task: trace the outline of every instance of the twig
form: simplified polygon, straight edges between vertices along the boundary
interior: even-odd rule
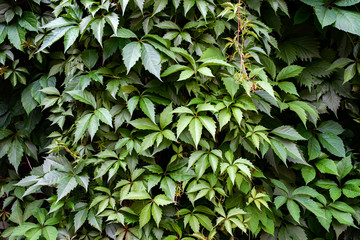
[[[242,31],[241,28],[241,22],[240,20],[241,14],[240,12],[241,0],[239,0],[238,17],[238,23],[237,40],[237,49],[238,49],[241,61],[241,66],[247,80],[250,81],[245,65],[245,64],[242,53],[243,45],[242,43],[242,45],[241,50],[239,45],[240,39],[240,31]],[[243,41],[241,42],[243,43]]]

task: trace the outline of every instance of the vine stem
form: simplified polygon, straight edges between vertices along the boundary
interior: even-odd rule
[[[33,169],[28,158],[26,154],[25,155],[26,159],[29,166],[32,171]]]
[[[241,62],[241,66],[247,80],[250,81],[245,65],[245,64],[242,53],[243,45],[243,43],[241,48],[241,50],[239,45],[240,41],[240,32],[242,31],[241,28],[241,23],[240,19],[241,15],[240,9],[241,5],[241,0],[239,0],[238,5],[239,3],[238,14],[237,12],[238,18],[238,23],[237,40],[237,48],[239,52]]]

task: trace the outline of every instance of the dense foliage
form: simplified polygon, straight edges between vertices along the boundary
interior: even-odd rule
[[[0,174],[1,218],[0,227],[3,239],[67,239],[168,239],[285,239],[359,239],[360,206],[359,137],[359,73],[360,0],[253,0],[229,2],[219,0],[0,0]]]

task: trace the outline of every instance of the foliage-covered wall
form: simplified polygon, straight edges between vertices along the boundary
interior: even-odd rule
[[[359,239],[360,206],[359,141],[359,45],[360,25],[359,0],[250,0],[244,1],[202,0],[0,0],[0,174],[1,218],[0,227],[3,239],[68,239],[168,239],[285,239]]]

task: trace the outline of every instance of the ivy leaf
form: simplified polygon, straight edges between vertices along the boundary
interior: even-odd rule
[[[203,125],[199,119],[200,118],[193,118],[189,124],[189,131],[191,135],[193,140],[194,140],[195,145],[196,149],[198,145],[199,144],[202,132]]]
[[[22,28],[19,26],[15,24],[14,24],[7,26],[7,35],[10,42],[15,48],[22,51],[23,49],[22,45],[24,40],[25,40],[26,31]],[[58,39],[62,37],[60,35],[60,37]],[[44,41],[45,43],[45,40]]]
[[[160,55],[154,48],[154,47],[146,43],[145,42],[142,46],[141,51],[141,57],[144,68],[154,75],[160,80],[161,80],[160,74],[161,68],[161,59]]]
[[[87,218],[90,225],[94,227],[98,230],[101,231],[102,229],[102,218],[98,217],[96,217],[93,211],[94,210],[90,210],[88,216],[88,218]]]
[[[152,204],[152,214],[153,218],[155,221],[157,225],[158,228],[159,226],[159,224],[161,220],[162,216],[162,211],[160,207],[155,204]]]
[[[337,176],[339,175],[337,171],[337,167],[334,161],[329,159],[322,159],[318,161],[315,164],[318,169],[321,173],[325,173],[337,175]]]
[[[135,64],[137,62],[141,55],[141,44],[138,42],[131,42],[124,47],[122,51],[123,60],[127,70],[127,75],[131,69]]]
[[[285,79],[286,79],[298,76],[303,70],[305,68],[297,65],[291,65],[282,69],[279,73],[276,79],[278,81]]]
[[[320,145],[318,141],[315,137],[311,137],[308,142],[308,150],[309,160],[311,160],[315,159],[319,157],[321,153],[321,149]]]
[[[111,13],[105,16],[105,20],[107,21],[112,28],[115,34],[116,34],[118,29],[119,21],[118,15],[114,12]]]
[[[105,19],[103,18],[99,19],[95,19],[94,21],[92,21],[91,25],[90,25],[95,37],[98,41],[101,47],[102,47],[102,40],[103,34],[105,23]]]
[[[307,140],[303,137],[291,126],[285,125],[287,126],[282,126],[277,128],[270,132],[272,133],[283,138],[296,141],[299,140]]]
[[[164,191],[165,195],[171,199],[174,199],[175,197],[177,185],[176,184],[170,177],[165,176],[161,181],[160,186],[160,188]]]
[[[302,166],[301,169],[302,176],[304,179],[306,183],[307,184],[313,180],[314,180],[316,176],[316,172],[314,168],[309,166]]]
[[[275,139],[270,139],[272,147],[272,148],[275,153],[284,163],[286,165],[287,152],[285,146],[279,141]]]
[[[142,228],[150,221],[151,217],[151,209],[152,203],[148,203],[145,207],[144,206],[140,213],[139,220],[139,227]]]
[[[319,133],[318,136],[320,142],[325,149],[336,156],[341,157],[345,157],[345,150],[343,142],[339,137],[332,133]]]
[[[184,0],[184,13],[185,17],[187,13],[195,4],[195,0]]]
[[[119,0],[119,2],[122,8],[122,14],[124,15],[126,8],[129,2],[129,0]]]
[[[86,67],[90,70],[94,67],[97,62],[99,57],[98,54],[97,50],[93,49],[87,49],[82,52],[81,57]]]
[[[78,90],[74,90],[72,91],[66,92],[75,99],[89,105],[91,105],[95,110],[96,106],[96,101],[93,95],[89,92],[85,90],[84,91]]]
[[[99,120],[96,116],[92,115],[88,123],[88,130],[91,138],[92,140],[95,135],[98,129],[100,124],[99,125]]]
[[[290,199],[286,202],[287,206],[287,207],[291,216],[293,217],[296,222],[300,223],[300,209],[298,205],[292,200]]]
[[[68,26],[64,27],[56,28],[49,33],[44,39],[42,44],[40,48],[37,52],[39,52],[50,46],[64,36],[68,30],[72,28],[74,26]]]
[[[338,13],[337,12],[334,8],[331,8],[331,9],[324,6],[320,6],[315,8],[315,13],[320,23],[323,28],[332,24],[336,21],[336,18]]]
[[[354,63],[350,65],[345,69],[344,74],[344,83],[348,82],[349,81],[355,76],[356,72],[356,63]]]
[[[10,146],[8,153],[9,162],[12,164],[16,171],[17,173],[18,169],[19,165],[20,165],[23,154],[24,151],[21,143],[20,142],[17,138],[14,138]]]
[[[360,3],[360,0],[338,0],[334,2],[335,5],[343,7],[352,6],[358,3]]]
[[[71,28],[65,33],[64,40],[64,53],[73,45],[80,34],[80,27],[76,26]]]
[[[77,231],[85,222],[88,216],[88,208],[85,208],[79,211],[75,214],[74,221],[75,231]]]
[[[108,109],[102,108],[100,108],[96,110],[95,109],[94,113],[97,118],[104,123],[110,126],[111,128],[112,126],[112,118],[111,114]]]
[[[91,118],[93,115],[89,113],[81,117],[78,121],[76,126],[74,142],[75,142],[79,141],[81,137],[82,137],[86,130],[89,126],[89,125]],[[95,129],[90,129],[92,135],[94,130]],[[93,127],[92,125],[91,127]]]
[[[209,131],[215,141],[215,139],[216,125],[214,120],[210,117],[206,116],[198,116],[198,119],[200,119],[201,124]]]
[[[154,122],[147,118],[138,118],[140,119],[133,120],[129,122],[132,125],[136,128],[138,129],[145,130],[150,130],[159,131],[160,129],[156,124],[155,126]]]
[[[339,30],[348,32],[356,35],[360,35],[360,26],[357,24],[356,23],[360,21],[360,13],[353,11],[346,10],[338,8],[336,9],[338,13],[336,19],[335,24],[334,26],[339,29]]]
[[[75,177],[67,176],[68,177],[64,177],[59,183],[57,187],[57,192],[58,196],[57,199],[56,203],[57,202],[67,195],[69,193],[78,185],[76,181]]]
[[[155,106],[152,101],[145,97],[141,97],[140,100],[140,107],[145,114],[155,123]]]
[[[236,83],[234,79],[230,77],[225,77],[227,78],[221,78],[221,79],[223,82],[227,91],[231,96],[233,99],[235,95],[238,90],[239,90],[240,86],[238,83]]]
[[[173,202],[170,198],[165,195],[161,194],[157,195],[154,199],[154,203],[155,201],[156,205],[163,206],[168,205],[173,203]]]
[[[52,226],[47,226],[42,229],[42,235],[44,236],[46,240],[56,240],[57,238],[58,232],[56,228]]]
[[[168,0],[158,0],[154,2],[154,8],[152,16],[153,16],[158,13],[164,10],[164,9],[167,5],[168,4]]]

